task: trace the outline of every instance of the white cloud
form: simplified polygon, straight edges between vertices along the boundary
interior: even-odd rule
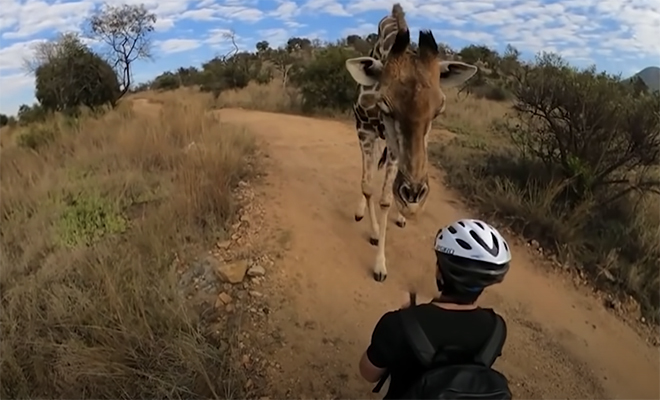
[[[34,49],[37,44],[44,41],[42,38],[23,42],[18,42],[8,46],[0,48],[0,73],[4,75],[3,71],[21,69],[24,64],[24,60],[29,59],[34,53]]]
[[[199,48],[201,45],[200,41],[192,39],[169,39],[155,43],[160,49],[164,54],[169,54],[187,51],[194,49]]]
[[[358,25],[344,29],[341,33],[341,37],[346,37],[350,35],[356,35],[365,36],[371,33],[377,32],[378,28],[375,23],[364,22]]]
[[[56,30],[69,30],[78,28],[88,15],[95,5],[90,1],[85,1],[65,3],[59,3],[49,4],[42,1],[28,1],[24,3],[9,0],[0,2],[3,14],[0,24],[4,30],[10,28],[15,28],[11,31],[7,31],[2,34],[2,39],[17,39],[26,38],[45,30],[55,29]]]
[[[0,77],[0,87],[2,87],[2,91],[0,91],[0,104],[4,104],[6,100],[25,89],[34,86],[34,78],[30,76],[23,73],[15,73],[7,75],[3,74]]]
[[[277,48],[286,44],[287,40],[292,36],[288,30],[281,28],[275,28],[262,30],[257,31],[261,39],[262,40],[266,40],[272,48]]]

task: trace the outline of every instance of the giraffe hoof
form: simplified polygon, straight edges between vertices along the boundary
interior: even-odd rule
[[[398,227],[403,228],[406,226],[406,221],[404,220],[402,221],[398,220],[395,222]]]
[[[362,220],[364,216],[361,216],[355,215],[355,217],[354,217],[356,222],[358,222]]]
[[[385,281],[387,277],[387,275],[386,273],[378,272],[374,272],[373,275],[374,280],[381,283]]]
[[[379,239],[370,238],[369,241],[370,244],[374,246],[378,246],[379,240]]]

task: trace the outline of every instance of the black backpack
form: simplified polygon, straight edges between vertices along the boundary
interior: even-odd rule
[[[420,363],[427,368],[426,372],[410,387],[402,398],[409,399],[470,399],[511,400],[512,396],[505,376],[491,367],[498,356],[505,338],[505,327],[503,319],[493,312],[496,322],[493,334],[472,363],[464,364],[450,364],[450,349],[436,349],[430,341],[418,322],[410,313],[400,312],[405,333],[411,347]],[[387,377],[381,381],[373,391],[377,393]]]

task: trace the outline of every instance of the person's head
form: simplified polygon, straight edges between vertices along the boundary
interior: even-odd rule
[[[444,298],[454,303],[461,304],[471,304],[475,302],[486,287],[502,282],[509,269],[511,257],[510,249],[506,241],[494,227],[482,221],[474,219],[461,219],[439,230],[436,235],[434,247],[437,267],[436,278],[438,288]]]

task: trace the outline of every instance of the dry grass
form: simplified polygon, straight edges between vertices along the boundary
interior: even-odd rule
[[[55,116],[45,123],[20,128],[14,135],[22,146],[4,145],[0,161],[1,192],[0,320],[2,324],[0,398],[224,398],[239,395],[230,393],[233,378],[228,369],[227,354],[202,334],[197,318],[180,296],[174,263],[176,254],[183,258],[208,242],[222,237],[236,210],[231,188],[252,173],[246,158],[254,151],[254,139],[242,129],[221,124],[208,110],[209,98],[188,91],[161,97],[158,106],[145,100],[126,101],[116,110],[97,118],[71,119]]]
[[[265,85],[260,85],[254,82],[250,82],[247,87],[242,89],[225,91],[221,93],[216,101],[216,106],[221,108],[228,107],[236,107],[274,112],[291,113],[300,113],[300,108],[301,100],[300,96],[295,89],[283,87],[280,80],[276,79]]]

